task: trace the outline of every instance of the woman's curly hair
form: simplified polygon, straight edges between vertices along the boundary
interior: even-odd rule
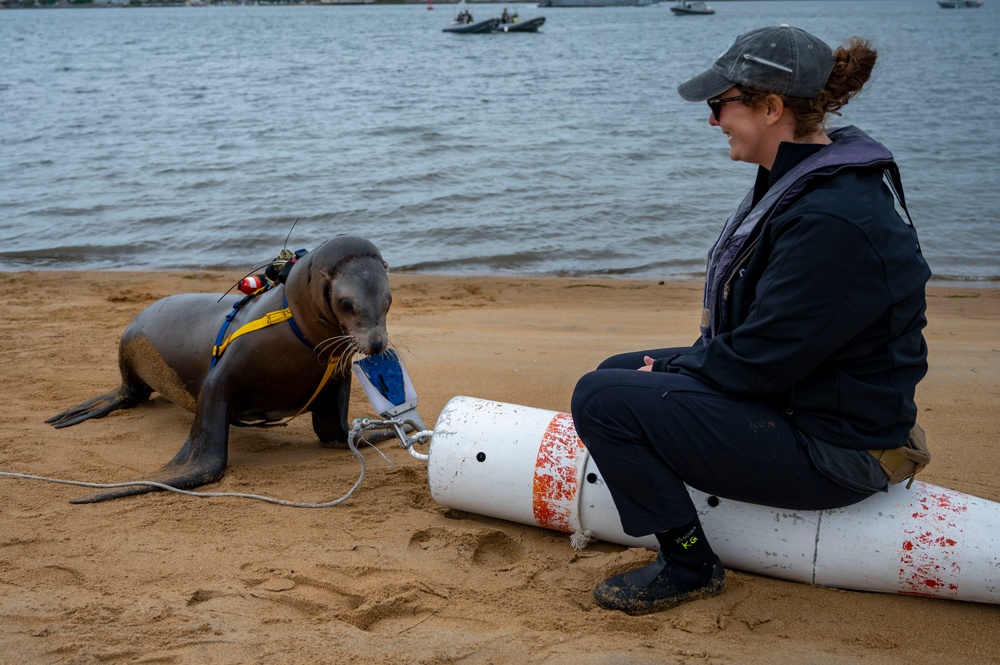
[[[861,90],[868,81],[874,68],[878,54],[869,41],[854,36],[834,51],[835,65],[824,87],[817,96],[810,98],[791,97],[783,95],[779,95],[788,109],[792,112],[795,118],[794,138],[801,138],[811,135],[823,127],[827,115],[831,113],[839,115],[839,110],[849,102]],[[741,87],[741,92],[745,96],[743,103],[753,107],[762,106],[770,93],[762,90]]]

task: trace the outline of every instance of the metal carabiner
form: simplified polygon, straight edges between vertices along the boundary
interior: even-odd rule
[[[374,420],[369,418],[354,419],[349,436],[349,442],[353,442],[357,435],[366,431],[375,429],[392,431],[402,448],[406,449],[414,458],[424,461],[430,459],[428,454],[420,453],[413,449],[413,445],[418,443],[423,444],[429,443],[433,434],[432,430],[419,430],[409,437],[404,430],[407,425],[416,430],[417,425],[413,421],[397,419]]]

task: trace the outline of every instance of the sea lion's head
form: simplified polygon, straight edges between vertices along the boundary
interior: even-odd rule
[[[290,272],[286,285],[286,296],[300,330],[321,351],[330,351],[333,355],[348,356],[358,353],[375,356],[388,348],[387,315],[392,301],[386,265],[374,244],[360,237],[343,235],[329,240],[304,256]]]

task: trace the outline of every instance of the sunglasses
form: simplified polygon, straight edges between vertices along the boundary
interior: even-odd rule
[[[707,100],[707,103],[716,121],[721,122],[720,115],[723,104],[730,102],[746,99],[747,95],[738,95],[740,96],[735,96],[723,98],[715,98]]]

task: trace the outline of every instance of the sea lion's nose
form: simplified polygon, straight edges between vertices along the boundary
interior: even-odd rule
[[[369,344],[368,355],[377,355],[384,351],[387,345],[385,338],[381,333],[374,333],[369,338],[368,342]]]

